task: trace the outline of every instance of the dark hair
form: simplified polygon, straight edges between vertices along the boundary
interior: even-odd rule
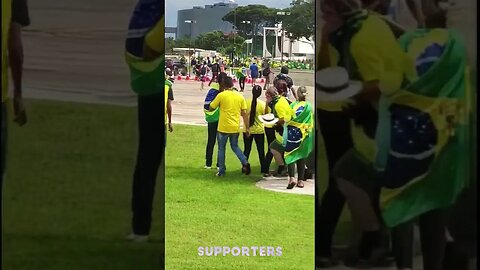
[[[259,85],[255,85],[252,89],[252,93],[253,97],[252,98],[250,115],[249,122],[249,127],[253,126],[255,121],[256,113],[257,101],[258,97],[260,97],[262,93],[262,87]]]
[[[223,80],[223,84],[226,88],[230,88],[234,86],[232,77],[227,76],[227,78],[226,76]]]
[[[220,86],[223,84],[223,80],[227,77],[227,73],[223,72],[220,72],[218,76],[217,75],[216,79]]]
[[[284,74],[288,74],[289,70],[287,66],[282,66],[281,69],[280,73]]]
[[[286,96],[287,94],[288,89],[288,85],[286,81],[282,79],[278,79],[275,83],[275,87],[280,95],[282,96]]]

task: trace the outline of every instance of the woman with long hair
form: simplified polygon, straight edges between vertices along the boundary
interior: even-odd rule
[[[313,125],[313,109],[311,104],[306,101],[307,91],[307,87],[300,87],[297,92],[298,101],[293,102],[290,106],[294,113],[294,117],[287,123],[287,127],[284,133],[284,139],[285,151],[284,155],[288,170],[289,180],[287,189],[291,189],[296,186],[300,188],[304,187],[303,181],[307,179],[305,177],[306,161],[313,149],[314,140]],[[296,167],[298,175],[295,181],[295,167]]]
[[[247,113],[249,116],[249,123],[245,123],[250,127],[250,136],[243,132],[244,146],[244,154],[248,159],[252,148],[253,140],[255,140],[256,145],[260,163],[261,167],[261,174],[268,174],[268,169],[265,162],[265,136],[264,125],[259,121],[258,116],[264,114],[266,103],[263,101],[258,99],[262,93],[262,87],[259,85],[255,85],[252,90],[252,99],[247,101]]]

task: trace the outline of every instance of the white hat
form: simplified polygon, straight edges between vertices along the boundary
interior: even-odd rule
[[[273,125],[277,123],[279,119],[274,116],[274,114],[268,113],[270,114],[260,115],[258,116],[259,120],[264,124],[269,125]]]
[[[347,99],[357,94],[361,91],[362,87],[362,83],[358,81],[353,81],[349,80],[349,76],[347,70],[341,67],[332,67],[320,70],[316,72],[316,94],[319,101],[327,102],[342,101]]]

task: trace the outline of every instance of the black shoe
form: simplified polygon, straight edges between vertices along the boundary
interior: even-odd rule
[[[244,174],[249,175],[251,172],[251,167],[249,163],[247,163],[243,165],[242,168],[242,173],[246,173]]]
[[[287,167],[283,165],[282,165],[280,166],[279,166],[277,170],[273,175],[275,177],[287,177],[288,175]]]

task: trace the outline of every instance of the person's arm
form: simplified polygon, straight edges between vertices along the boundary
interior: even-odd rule
[[[317,59],[318,70],[320,70],[326,68],[331,67],[330,55],[329,48],[328,31],[327,27],[329,26],[325,26],[322,30],[321,40],[318,58]]]
[[[209,105],[209,111],[213,111],[219,106],[221,97],[221,93],[219,93]]]
[[[424,15],[422,11],[421,4],[419,1],[420,0],[406,0],[406,3],[410,11],[417,21],[418,25],[423,28],[425,27],[425,19]]]
[[[14,97],[13,100],[14,109],[15,121],[19,126],[23,126],[27,121],[27,117],[23,101],[23,88],[22,83],[23,67],[24,57],[22,40],[21,35],[21,30],[22,26],[18,23],[12,22],[10,28],[8,50],[11,73],[13,84]]]
[[[245,110],[241,110],[241,115],[243,119],[245,134],[246,132],[247,136],[250,136],[249,118],[246,108]]]

